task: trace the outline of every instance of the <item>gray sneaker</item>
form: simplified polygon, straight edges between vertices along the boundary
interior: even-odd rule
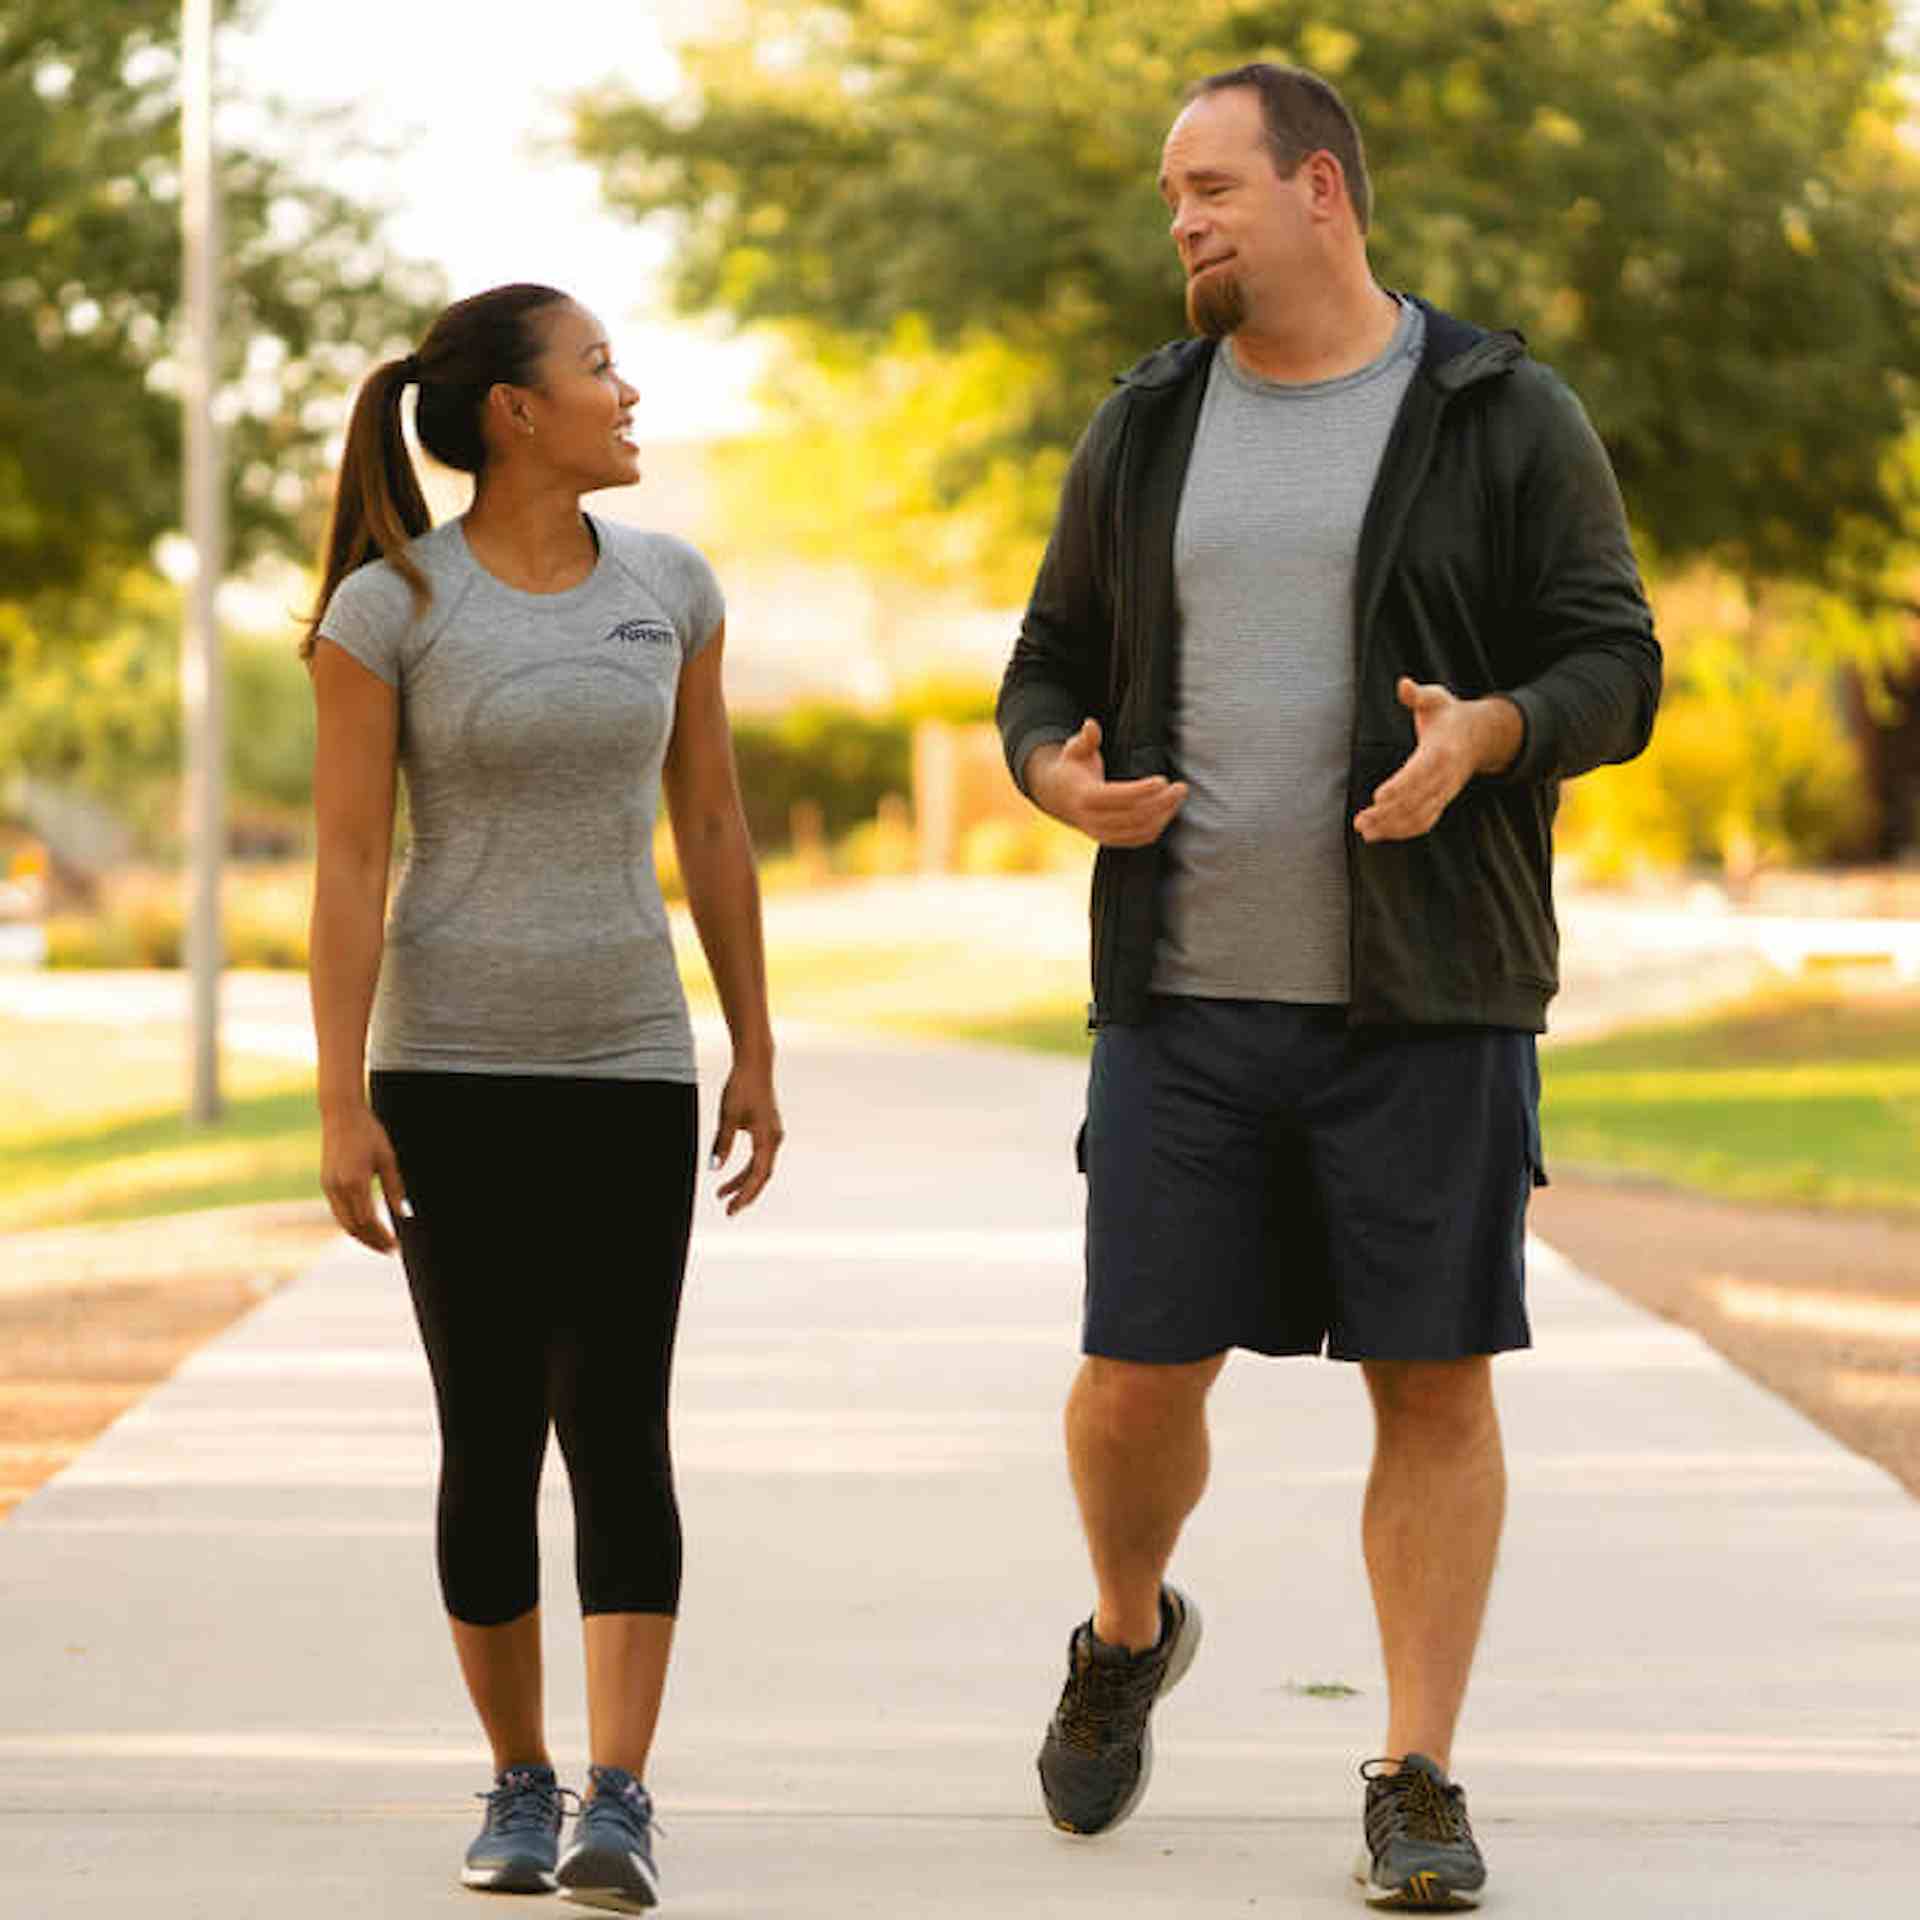
[[[1178,1683],[1192,1663],[1202,1633],[1199,1613],[1185,1594],[1168,1584],[1161,1592],[1162,1631],[1156,1646],[1136,1655],[1096,1640],[1089,1620],[1070,1636],[1068,1675],[1037,1760],[1046,1810],[1055,1828],[1086,1837],[1106,1831],[1128,1818],[1145,1792],[1152,1770],[1151,1712],[1158,1699]]]
[[[592,1794],[582,1808],[573,1839],[557,1869],[560,1897],[585,1906],[623,1912],[642,1912],[658,1904],[658,1878],[652,1855],[653,1810],[650,1796],[635,1776],[621,1768],[591,1766]]]
[[[560,1787],[551,1766],[530,1765],[504,1768],[491,1791],[476,1796],[487,1803],[481,1830],[467,1851],[460,1881],[469,1888],[513,1893],[542,1893],[554,1890],[560,1828],[568,1792]]]
[[[1367,1783],[1364,1816],[1366,1848],[1354,1872],[1363,1884],[1368,1905],[1385,1909],[1435,1911],[1478,1906],[1487,1871],[1468,1820],[1463,1789],[1427,1756],[1410,1752],[1393,1772],[1391,1759],[1367,1761],[1360,1770]]]

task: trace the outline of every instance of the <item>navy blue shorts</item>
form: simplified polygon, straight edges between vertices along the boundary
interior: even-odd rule
[[[1532,1186],[1545,1183],[1538,1122],[1539,1075],[1533,1034],[1486,1027],[1351,1029],[1340,1007],[1155,996],[1143,1025],[1102,1027],[1095,1040],[1079,1163],[1089,1178],[1084,1352],[1120,1360],[1184,1364],[1237,1346],[1268,1354],[1326,1353],[1336,1359],[1442,1360],[1524,1347],[1531,1343],[1524,1298],[1524,1220]]]

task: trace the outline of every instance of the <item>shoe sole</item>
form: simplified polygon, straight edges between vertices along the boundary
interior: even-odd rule
[[[1354,1879],[1361,1884],[1365,1903],[1378,1911],[1447,1911],[1471,1909],[1480,1905],[1482,1889],[1466,1890],[1448,1887],[1435,1872],[1425,1871],[1414,1873],[1403,1887],[1383,1886],[1373,1880],[1371,1856],[1363,1852],[1354,1870]]]
[[[519,1894],[541,1894],[555,1891],[557,1878],[554,1872],[524,1867],[464,1868],[461,1875],[461,1884],[471,1890]]]
[[[1161,1683],[1154,1696],[1155,1705],[1174,1689],[1190,1668],[1196,1655],[1203,1630],[1200,1613],[1190,1597],[1169,1583],[1166,1591],[1176,1595],[1184,1612]],[[1151,1711],[1143,1734],[1141,1766],[1134,1785],[1121,1805],[1103,1826],[1089,1830],[1066,1825],[1049,1811],[1049,1818],[1056,1831],[1074,1840],[1090,1840],[1112,1831],[1130,1816],[1144,1795],[1151,1778],[1153,1762]]]
[[[635,1856],[622,1852],[595,1849],[562,1862],[558,1890],[561,1900],[604,1910],[636,1913],[649,1911],[658,1904],[658,1887]]]

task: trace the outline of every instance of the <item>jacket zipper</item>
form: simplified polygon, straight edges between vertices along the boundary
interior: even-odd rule
[[[1368,577],[1355,580],[1354,695],[1348,762],[1350,770],[1358,764],[1368,652],[1368,635],[1409,516],[1438,443],[1440,422],[1450,396],[1443,392],[1436,397],[1426,420],[1416,428],[1423,437],[1410,458],[1397,459],[1391,441],[1382,456],[1381,474],[1400,490],[1391,503],[1391,520],[1384,525]],[[1349,821],[1345,836],[1348,889],[1348,1024],[1358,1024],[1362,1003],[1357,904],[1361,896],[1358,868],[1358,841],[1351,825],[1352,811],[1362,798],[1348,786]]]

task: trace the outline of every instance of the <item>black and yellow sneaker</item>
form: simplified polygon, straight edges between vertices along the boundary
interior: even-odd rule
[[[1144,1794],[1152,1767],[1151,1713],[1156,1700],[1174,1687],[1190,1667],[1201,1637],[1201,1618],[1189,1599],[1175,1587],[1163,1586],[1161,1597],[1162,1631],[1156,1646],[1138,1654],[1096,1640],[1090,1619],[1075,1630],[1069,1642],[1069,1674],[1037,1759],[1045,1806],[1054,1826],[1065,1833],[1091,1837],[1126,1820]]]
[[[1411,1752],[1396,1765],[1390,1758],[1367,1761],[1360,1770],[1367,1783],[1364,1813],[1366,1849],[1354,1871],[1370,1906],[1392,1910],[1441,1911],[1478,1905],[1487,1872],[1468,1820],[1463,1789],[1427,1756]]]

